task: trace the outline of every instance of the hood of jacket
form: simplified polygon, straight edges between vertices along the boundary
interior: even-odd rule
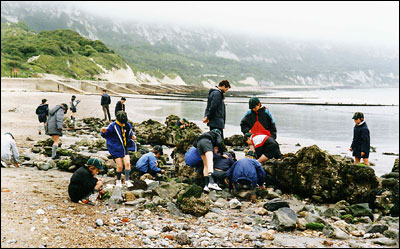
[[[54,115],[59,109],[63,109],[64,111],[64,108],[60,105],[56,105],[54,108],[49,111],[49,115]]]
[[[225,98],[223,93],[217,88],[211,88],[210,90],[209,88],[209,93],[208,94],[209,96],[212,92],[217,91],[221,94],[223,99]]]

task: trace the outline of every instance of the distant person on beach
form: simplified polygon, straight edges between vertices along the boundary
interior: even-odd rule
[[[189,126],[189,121],[184,118],[183,119],[179,119],[176,124],[176,125],[182,129],[187,128],[185,127]]]
[[[156,144],[153,148],[152,152],[149,152],[145,154],[140,157],[136,164],[136,170],[139,171],[140,175],[144,175],[144,174],[148,173],[155,177],[157,173],[165,174],[165,170],[160,169],[158,166],[157,160],[162,154],[163,156],[163,151],[162,146]]]
[[[194,142],[193,146],[197,148],[198,152],[202,159],[204,168],[203,173],[205,185],[203,190],[207,192],[211,189],[218,190],[222,190],[218,185],[218,184],[214,182],[213,175],[214,170],[213,159],[214,147],[218,147],[218,152],[222,155],[224,151],[223,140],[219,129],[214,129],[204,133],[199,136]],[[222,156],[227,157],[226,154]]]
[[[124,111],[125,113],[125,105],[126,99],[125,97],[121,97],[121,100],[117,102],[116,106],[115,107],[115,116],[117,116],[117,112],[120,111]]]
[[[235,193],[239,192],[241,190],[254,190],[258,186],[262,188],[264,185],[266,175],[264,170],[261,165],[258,161],[254,159],[255,155],[253,151],[250,150],[246,153],[246,157],[237,161],[232,165],[227,172],[225,181],[228,185],[231,190]],[[256,198],[255,197],[255,192],[252,193],[252,199]]]
[[[355,124],[353,132],[353,140],[349,150],[353,152],[353,156],[355,157],[355,163],[356,165],[360,163],[361,157],[363,160],[364,164],[370,166],[369,162],[368,157],[369,159],[370,145],[370,133],[367,125],[364,119],[364,114],[361,112],[355,112],[352,118],[354,120]]]
[[[254,134],[248,132],[244,136],[245,143],[249,145],[251,150],[256,152],[256,157],[257,159],[261,164],[273,158],[277,159],[281,158],[282,155],[280,151],[279,145],[274,139],[272,136],[265,135],[259,134],[261,135],[252,135]]]
[[[74,172],[70,180],[68,188],[68,193],[70,198],[72,202],[78,202],[83,199],[88,199],[88,197],[96,191],[100,190],[103,184],[101,178],[94,177],[103,169],[103,164],[101,160],[97,158],[90,158],[84,166],[82,166]]]
[[[38,115],[39,123],[39,129],[38,131],[39,135],[43,134],[41,132],[42,128],[44,130],[49,112],[48,104],[47,103],[47,99],[42,99],[41,103],[36,109],[36,114]]]
[[[101,103],[102,109],[104,113],[104,120],[107,120],[107,114],[108,116],[108,120],[111,121],[111,117],[109,109],[109,105],[111,104],[111,99],[109,95],[107,94],[105,89],[102,90],[103,93],[101,97]]]
[[[224,101],[224,94],[231,88],[230,84],[228,80],[222,80],[218,85],[218,87],[210,89],[209,92],[207,104],[204,116],[203,123],[206,123],[210,127],[210,131],[216,129],[220,130],[221,137],[224,138],[223,131],[225,127],[226,113],[226,109]]]
[[[111,154],[117,165],[116,173],[117,177],[116,186],[118,187],[122,187],[121,176],[123,169],[123,165],[125,165],[125,183],[127,187],[131,187],[130,176],[131,169],[130,158],[128,151],[131,150],[135,150],[135,142],[136,138],[134,133],[132,129],[132,125],[128,121],[127,114],[123,111],[119,111],[116,116],[116,120],[107,127],[102,127],[100,132],[102,137],[106,139],[107,143],[107,148],[110,154]]]
[[[249,98],[249,111],[245,113],[244,117],[241,120],[240,124],[242,133],[245,134],[249,132],[256,135],[262,134],[265,135],[272,136],[275,141],[277,137],[277,131],[275,121],[272,116],[270,112],[266,107],[262,105],[259,99],[255,97]]]
[[[67,104],[63,103],[59,105],[57,105],[52,109],[49,112],[49,114],[47,122],[45,126],[46,131],[46,135],[50,135],[52,138],[54,142],[52,146],[52,159],[56,159],[60,158],[56,154],[59,142],[59,137],[63,135],[62,133],[63,125],[63,120],[64,114],[66,114],[68,110],[68,108]]]
[[[2,134],[1,143],[1,165],[2,167],[6,167],[13,164],[15,167],[19,167],[19,160],[20,160],[19,156],[19,152],[15,141],[13,136],[10,132],[6,132],[3,136]]]
[[[77,106],[80,102],[80,100],[76,100],[76,96],[74,94],[71,98],[70,105],[70,109],[72,113],[71,114],[71,121],[73,124],[75,128],[76,111],[78,110],[76,108]]]

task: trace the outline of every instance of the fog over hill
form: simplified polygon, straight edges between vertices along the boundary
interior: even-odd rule
[[[296,39],[242,35],[237,32],[228,32],[210,28],[186,26],[167,23],[148,22],[118,19],[91,13],[80,9],[76,6],[66,3],[55,4],[23,2],[13,2],[1,1],[1,22],[14,22],[23,21],[32,29],[36,31],[62,29],[72,29],[90,40],[100,40],[124,59],[135,72],[143,72],[162,79],[165,75],[171,78],[179,76],[186,83],[192,85],[211,85],[223,79],[228,79],[236,86],[256,85],[267,86],[294,85],[331,86],[398,86],[399,78],[399,57],[398,48],[358,44],[323,41],[311,41]]]

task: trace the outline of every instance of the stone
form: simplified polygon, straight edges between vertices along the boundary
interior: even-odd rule
[[[383,232],[383,234],[384,236],[389,238],[391,239],[398,240],[399,238],[399,230],[397,229],[398,230],[390,228],[389,229]]]
[[[45,214],[45,211],[42,209],[38,209],[36,212],[36,214],[40,215]]]
[[[379,233],[383,234],[384,232],[384,231],[388,230],[388,226],[383,224],[373,224],[367,229],[366,233]]]
[[[232,209],[240,208],[241,206],[241,205],[240,201],[235,198],[236,199],[231,199],[229,202],[229,207]]]
[[[170,202],[168,202],[167,205],[167,210],[174,216],[182,217],[183,215],[183,213],[178,209],[174,203]]]
[[[227,209],[225,208],[229,207],[229,202],[226,200],[222,198],[218,198],[214,203],[214,206],[224,209]]]
[[[358,203],[360,204],[356,204],[352,205],[349,207],[350,211],[354,217],[367,216],[371,218],[371,220],[374,220],[374,216],[371,209],[369,208],[369,204],[367,203]]]
[[[176,239],[177,244],[182,245],[191,245],[192,243],[192,242],[188,236],[184,233],[181,233],[175,236],[175,241]]]
[[[329,217],[335,216],[338,217],[340,216],[339,211],[335,208],[327,208],[322,214],[322,216],[330,218]]]
[[[103,223],[102,219],[96,219],[96,225],[99,226],[103,226],[104,223]]]
[[[119,187],[115,187],[113,190],[112,194],[108,201],[109,204],[119,204],[123,202],[122,193],[122,189]]]
[[[218,237],[221,238],[225,238],[228,234],[228,232],[224,229],[219,228],[215,226],[212,226],[207,229],[207,231],[212,234],[213,234]]]
[[[278,198],[276,198],[267,202],[264,206],[265,209],[269,211],[275,211],[279,209],[280,208],[285,207],[290,208],[288,202],[285,201]]]
[[[134,206],[136,205],[145,203],[147,200],[148,199],[143,198],[139,198],[133,201],[127,202],[125,202],[125,205],[129,205]]]
[[[203,215],[209,212],[211,202],[208,196],[208,195],[203,194],[200,198],[196,198],[195,196],[191,196],[190,198],[185,197],[180,200],[179,203],[178,207],[182,210],[183,213],[191,214],[198,217]]]
[[[267,215],[268,213],[268,212],[265,208],[261,207],[260,207],[255,210],[255,214],[262,215]]]
[[[278,231],[293,230],[296,228],[297,215],[296,215],[295,211],[291,209],[286,207],[283,207],[273,212],[273,216],[272,218],[271,225],[275,227]]]
[[[327,237],[335,239],[345,240],[349,238],[349,235],[348,235],[340,229],[337,227],[331,224],[326,224],[328,225],[325,225],[323,230],[322,231]]]
[[[143,180],[146,182],[147,186],[147,190],[151,190],[159,186],[159,181],[149,180],[151,179],[145,179],[147,180]]]
[[[135,194],[129,191],[128,191],[126,192],[125,193],[125,199],[127,202],[136,200],[136,196],[134,195]]]
[[[303,218],[298,218],[296,222],[297,228],[297,229],[302,230],[306,230],[306,225],[308,224],[306,220]]]
[[[151,238],[153,238],[160,234],[160,232],[158,231],[156,231],[152,229],[147,229],[149,230],[144,230],[143,233],[147,236]]]
[[[273,231],[267,230],[269,231],[263,231],[259,234],[261,239],[265,240],[269,240],[271,241],[275,239]]]
[[[375,243],[373,244],[388,246],[393,246],[397,245],[397,242],[394,240],[386,238],[378,238],[376,239],[371,239],[370,242]]]

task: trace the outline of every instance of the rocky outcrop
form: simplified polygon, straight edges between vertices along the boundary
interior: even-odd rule
[[[346,160],[346,158],[342,159],[333,156],[321,150],[318,146],[314,145],[309,147],[305,147],[296,152],[295,154],[291,153],[285,154],[280,161],[268,162],[264,167],[270,178],[273,184],[277,186],[284,191],[297,194],[306,197],[310,197],[318,202],[335,202],[341,200],[345,200],[351,203],[355,203],[366,202],[371,203],[374,199],[374,192],[378,186],[378,180],[372,167],[362,167],[350,164]]]

